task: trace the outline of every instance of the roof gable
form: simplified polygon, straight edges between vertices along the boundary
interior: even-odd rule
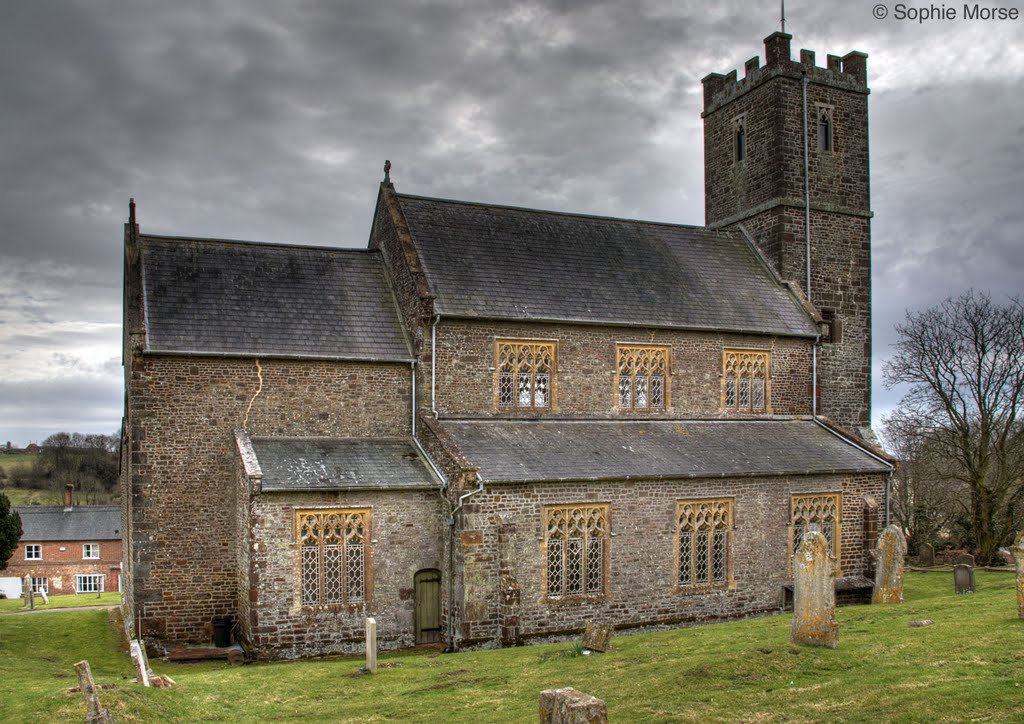
[[[740,232],[460,202],[396,194],[421,260],[439,315],[466,317],[655,326],[806,336],[817,335],[816,327],[799,301],[777,281]]]
[[[294,246],[218,240],[140,236],[140,242],[146,326],[146,352],[274,356],[339,359],[407,360],[411,357],[379,254],[373,251]]]

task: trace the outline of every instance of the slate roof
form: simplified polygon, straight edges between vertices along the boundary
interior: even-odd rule
[[[41,541],[90,541],[121,539],[121,510],[119,506],[101,505],[91,506],[77,506],[67,509],[61,506],[20,506],[14,508],[21,517],[23,532],[20,540],[28,542]]]
[[[887,466],[811,421],[666,421],[652,422],[606,421],[594,422],[554,421],[447,421],[442,423],[471,465],[477,467],[485,483],[521,482],[723,477],[765,475],[786,475],[889,471]]]
[[[219,240],[140,236],[148,352],[157,352],[380,360],[407,360],[411,358],[379,253],[365,250],[277,245]]]
[[[408,439],[324,439],[252,438],[251,445],[262,473],[261,487],[264,492],[314,490],[427,489],[439,488],[439,483],[431,475],[423,459]]]
[[[479,204],[396,194],[421,260],[439,314],[450,316],[526,320],[569,321],[814,336],[818,331],[799,301],[776,280],[739,232]]]

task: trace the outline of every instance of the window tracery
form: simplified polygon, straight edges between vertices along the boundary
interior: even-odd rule
[[[677,585],[684,588],[693,587],[727,585],[731,580],[731,536],[733,525],[732,499],[689,500],[677,501]]]
[[[813,529],[822,533],[836,558],[837,566],[840,559],[841,525],[841,493],[817,493],[809,494],[793,495],[791,499],[790,524],[790,547],[791,555],[796,553],[805,532]]]
[[[544,514],[547,578],[547,597],[553,599],[577,596],[605,594],[605,574],[610,530],[607,505],[546,506]]]
[[[366,592],[368,575],[367,544],[369,537],[370,511],[366,509],[300,511],[296,513],[296,531],[301,553],[301,604],[305,606],[364,603],[367,598]]]
[[[541,409],[550,408],[553,404],[557,347],[557,342],[498,339],[496,343],[496,395],[498,408]]]
[[[723,409],[744,412],[770,412],[770,352],[751,350],[723,350],[723,374],[722,405]]]
[[[616,389],[619,409],[662,409],[666,407],[669,387],[668,383],[670,368],[670,348],[666,346],[617,345],[617,360]]]

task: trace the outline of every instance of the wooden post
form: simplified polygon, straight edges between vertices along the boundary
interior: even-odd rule
[[[30,575],[25,575],[23,585],[24,589],[23,593],[25,601],[25,606],[32,610],[34,609],[34,601],[32,587],[32,579]]]
[[[130,650],[137,672],[137,681],[144,687],[149,687],[150,685],[147,668],[147,663],[139,641],[137,640],[130,640]]]
[[[371,617],[366,619],[366,668],[369,673],[375,674],[377,670],[377,625],[375,619]]]
[[[87,724],[112,724],[114,720],[108,709],[102,707],[97,694],[88,661],[84,660],[75,664],[74,667],[78,675],[79,685],[87,706]]]

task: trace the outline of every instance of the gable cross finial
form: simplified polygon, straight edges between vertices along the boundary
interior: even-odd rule
[[[784,33],[786,32],[785,24],[785,5],[784,0],[780,0],[781,5],[781,9],[780,13],[781,17],[781,32]]]
[[[136,203],[134,197],[131,197],[129,204],[129,223],[133,228],[136,223]]]
[[[384,167],[384,172],[385,176],[384,181],[386,183],[390,183],[390,174],[391,164],[390,160],[385,160]]]

